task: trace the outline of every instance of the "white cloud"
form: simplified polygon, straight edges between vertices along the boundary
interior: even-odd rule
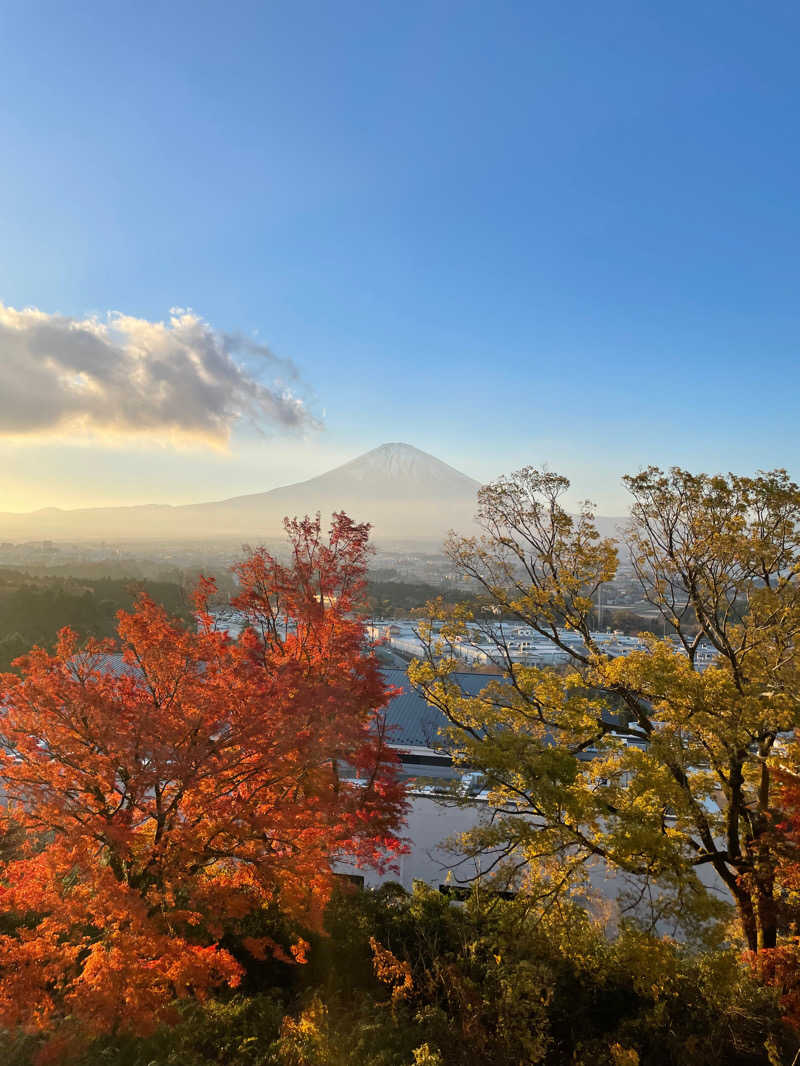
[[[175,309],[168,322],[154,322],[114,312],[81,320],[30,309],[18,311],[0,304],[0,437],[27,438],[81,433],[169,440],[189,439],[217,446],[225,444],[235,423],[245,420],[261,431],[303,429],[317,424],[305,405],[285,384],[298,378],[294,365],[273,355],[266,347],[240,335],[221,333],[192,312]]]

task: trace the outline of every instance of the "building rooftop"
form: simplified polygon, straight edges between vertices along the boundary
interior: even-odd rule
[[[446,717],[437,708],[430,706],[412,686],[404,669],[384,669],[383,673],[388,683],[401,691],[391,701],[386,710],[387,722],[390,728],[389,740],[394,747],[431,748],[441,743],[441,732],[448,724]],[[497,675],[458,672],[450,676],[458,683],[464,692],[470,695],[477,695],[491,681],[501,680]]]

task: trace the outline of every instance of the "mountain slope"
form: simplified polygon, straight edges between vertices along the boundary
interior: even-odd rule
[[[5,537],[150,538],[237,536],[256,538],[281,535],[283,516],[319,512],[326,518],[335,510],[343,510],[359,521],[371,521],[377,538],[440,540],[450,527],[466,527],[474,515],[478,482],[423,451],[405,443],[385,444],[329,472],[297,484],[215,502],[177,506],[162,505],[64,510],[49,508],[28,514],[0,514],[0,535]]]
[[[281,536],[284,517],[320,512],[326,522],[332,512],[342,510],[358,521],[370,521],[376,541],[413,540],[441,543],[449,529],[471,532],[480,483],[431,455],[406,443],[386,443],[328,472],[305,481],[263,492],[212,502],[178,506],[156,505],[68,510],[49,508],[26,514],[0,513],[0,539],[103,539],[127,541],[137,539],[199,539],[235,537],[250,541]],[[603,535],[613,535],[621,519],[598,518],[598,528]]]
[[[416,538],[441,540],[456,519],[458,524],[469,523],[474,514],[479,483],[432,456],[406,444],[395,443],[383,445],[333,470],[303,482],[262,493],[175,509],[219,534],[262,528],[264,536],[278,534],[284,516],[320,511],[325,519],[334,511],[343,510],[356,520],[371,522],[378,539]]]

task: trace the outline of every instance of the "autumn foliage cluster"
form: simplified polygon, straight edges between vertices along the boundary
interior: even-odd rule
[[[0,677],[0,1061],[128,1066],[350,1066],[590,1066],[783,1066],[796,1056],[800,1019],[800,491],[781,470],[752,479],[649,470],[627,481],[634,501],[627,543],[632,571],[672,638],[650,636],[626,656],[609,655],[592,628],[597,592],[616,578],[620,545],[599,537],[589,505],[575,518],[559,502],[567,479],[527,469],[480,491],[481,538],[451,538],[446,551],[481,594],[462,604],[433,603],[420,623],[425,655],[409,667],[410,681],[450,720],[450,756],[483,776],[492,813],[459,838],[462,855],[491,859],[492,876],[479,878],[463,907],[419,883],[410,896],[397,885],[362,894],[334,887],[336,857],[386,870],[403,850],[404,794],[382,713],[391,696],[362,626],[369,529],[339,514],[325,537],[318,519],[288,522],[289,563],[256,549],[235,568],[238,633],[216,627],[214,583],[200,582],[192,625],[176,619],[147,596],[118,616],[118,640],[82,641],[67,628],[52,651],[36,647]],[[550,642],[562,658],[558,669],[516,663],[496,619],[511,617]],[[460,687],[456,649],[473,641],[496,670],[479,695]],[[598,919],[597,871],[622,879],[611,928]]]
[[[80,648],[75,633],[64,629],[53,654],[37,647],[0,678],[0,776],[5,802],[7,852],[0,873],[0,1022],[7,1027],[63,1030],[65,1021],[88,1033],[126,1029],[141,1033],[168,1016],[172,1002],[240,982],[244,957],[304,960],[305,941],[282,944],[252,933],[259,915],[275,907],[299,928],[314,928],[330,890],[333,860],[340,851],[377,866],[392,860],[404,801],[380,722],[388,694],[374,658],[365,652],[361,622],[354,610],[365,575],[368,529],[339,514],[325,539],[318,519],[287,523],[292,560],[285,566],[261,549],[235,568],[240,590],[234,603],[248,623],[237,638],[217,629],[208,605],[214,587],[203,583],[197,592],[197,626],[185,627],[146,597],[119,618],[119,642],[93,641]]]
[[[765,951],[747,953],[746,958],[760,980],[778,991],[784,1017],[795,1031],[800,1035],[800,774],[785,767],[778,775],[780,805],[776,808],[774,819],[773,846],[779,857],[777,880],[781,895],[783,933],[775,947]],[[791,746],[792,762],[797,765],[796,743]]]

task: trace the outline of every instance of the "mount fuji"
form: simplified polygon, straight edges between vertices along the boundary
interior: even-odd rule
[[[479,482],[432,456],[406,443],[386,443],[328,472],[305,481],[259,493],[212,502],[178,506],[152,505],[65,510],[51,508],[24,514],[0,513],[0,536],[10,538],[139,539],[204,539],[220,537],[265,538],[281,536],[283,517],[321,512],[324,522],[333,511],[343,510],[358,521],[370,521],[377,541],[398,540],[441,541],[449,528],[467,531],[472,525]]]

